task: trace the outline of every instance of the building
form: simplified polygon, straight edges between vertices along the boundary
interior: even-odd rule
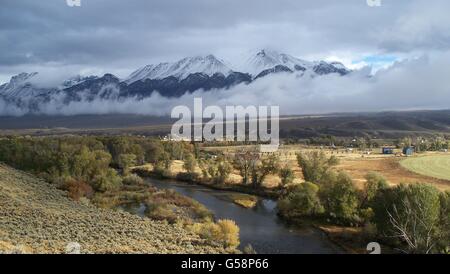
[[[388,147],[383,147],[382,150],[382,154],[391,155],[389,154],[394,154],[394,148]]]
[[[411,156],[413,155],[415,151],[414,147],[407,147],[403,148],[403,154],[407,156]]]

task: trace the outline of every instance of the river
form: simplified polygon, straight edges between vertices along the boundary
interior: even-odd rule
[[[168,180],[161,181],[156,179],[148,178],[145,180],[159,189],[172,189],[201,203],[214,213],[216,219],[230,219],[235,221],[240,229],[241,249],[249,244],[255,249],[258,254],[326,254],[343,253],[340,249],[334,245],[329,241],[324,233],[316,229],[309,227],[302,229],[291,227],[281,221],[276,214],[276,201],[268,199],[261,199],[253,209],[244,208],[233,203],[227,197],[229,192],[210,189],[206,187]]]

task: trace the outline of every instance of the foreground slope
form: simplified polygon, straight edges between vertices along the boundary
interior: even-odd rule
[[[182,228],[138,217],[127,213],[101,209],[76,203],[66,198],[65,193],[51,185],[30,175],[0,164],[0,252],[10,252],[17,247],[24,252],[37,253],[64,253],[69,242],[78,242],[81,246],[81,253],[222,253],[223,249],[209,245],[195,235],[188,232]]]

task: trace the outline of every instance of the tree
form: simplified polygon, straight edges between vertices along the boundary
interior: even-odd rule
[[[430,253],[435,250],[439,242],[440,235],[441,209],[440,193],[435,187],[425,184],[415,184],[407,186],[403,185],[392,188],[381,190],[377,195],[374,202],[374,220],[380,234],[388,239],[398,240],[395,243],[400,246],[402,244],[406,245],[406,249],[401,249],[405,252],[412,253]]]
[[[193,154],[191,153],[187,154],[186,154],[184,158],[183,168],[190,174],[194,174],[197,166],[197,162]]]
[[[324,208],[321,203],[318,195],[319,187],[315,184],[306,182],[294,187],[294,188],[289,190],[278,202],[278,211],[280,215],[288,219],[293,219],[306,216],[313,216],[324,213]]]
[[[321,180],[331,168],[339,163],[338,158],[332,155],[329,159],[324,152],[312,151],[314,152],[302,153],[297,154],[297,161],[299,166],[301,167],[304,178],[307,181],[315,183],[320,183]]]
[[[253,165],[251,165],[251,169],[252,181],[253,187],[256,188],[262,185],[266,177],[270,174],[275,174],[279,172],[280,166],[280,161],[278,156],[274,155],[270,155],[269,157],[265,158],[258,162],[253,162]]]
[[[231,164],[223,157],[219,157],[221,158],[218,158],[217,171],[217,176],[214,180],[218,183],[225,183],[231,173],[233,169]]]
[[[279,175],[281,179],[281,184],[284,186],[293,183],[293,182],[295,178],[294,171],[287,165],[286,165],[282,167],[279,172]]]
[[[234,168],[232,166],[225,157],[222,156],[215,159],[204,159],[199,162],[199,166],[202,171],[203,176],[205,179],[214,181],[216,183],[221,183],[219,184],[225,183]]]
[[[367,174],[365,178],[366,180],[364,189],[363,194],[364,195],[362,203],[366,206],[368,206],[372,201],[375,197],[379,190],[388,188],[389,186],[385,178],[382,176],[374,172],[371,172]]]
[[[237,152],[235,155],[234,164],[236,168],[239,172],[243,179],[242,183],[244,184],[248,184],[250,180],[251,176],[252,168],[253,170],[259,160],[260,157],[258,153],[249,151],[240,151],[242,152]]]
[[[169,170],[172,164],[172,159],[170,155],[170,154],[165,151],[163,151],[160,155],[158,159],[156,161],[154,165],[156,170],[160,170],[164,169],[167,171]]]
[[[129,169],[137,164],[137,158],[135,154],[120,154],[118,157],[118,166],[123,170],[123,174],[125,174],[125,175],[129,173]]]
[[[341,172],[336,176],[329,177],[333,181],[329,181],[320,185],[320,190],[319,195],[324,206],[327,214],[338,222],[350,223],[359,222],[359,217],[358,213],[359,209],[359,201],[358,192],[351,178],[345,172]]]

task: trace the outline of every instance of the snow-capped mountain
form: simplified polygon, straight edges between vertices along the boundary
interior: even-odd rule
[[[277,66],[281,66],[285,67],[294,72],[297,71],[304,71],[308,69],[312,69],[314,65],[312,62],[304,61],[306,60],[299,59],[287,54],[281,53],[271,50],[264,49],[251,54],[245,61],[243,64],[239,65],[240,71],[242,71],[250,74],[254,77],[258,76],[262,72],[271,69],[275,68]]]
[[[2,96],[14,97],[18,97],[32,95],[36,95],[36,89],[32,86],[31,81],[38,73],[34,72],[32,73],[22,73],[12,77],[9,83],[5,84],[0,87]]]
[[[225,62],[218,59],[213,55],[204,56],[188,57],[173,63],[161,63],[157,65],[148,65],[132,73],[126,80],[127,83],[133,83],[137,81],[149,79],[155,80],[156,79],[163,79],[172,76],[180,80],[186,79],[189,75],[199,73],[206,75],[210,77],[217,73],[223,74],[226,78],[233,71],[223,63]]]
[[[146,66],[134,72],[127,78],[122,80],[110,73],[100,77],[94,76],[85,77],[75,76],[63,81],[54,87],[44,88],[39,84],[43,81],[38,73],[22,73],[11,78],[10,82],[0,86],[0,100],[10,105],[16,106],[31,113],[38,112],[45,103],[52,102],[63,107],[72,102],[79,102],[99,100],[110,100],[119,101],[131,98],[139,100],[150,97],[155,91],[166,97],[179,97],[185,94],[199,90],[227,89],[239,84],[248,84],[273,74],[283,73],[301,76],[306,74],[319,77],[320,75],[335,74],[343,76],[351,72],[343,64],[335,62],[309,62],[286,54],[268,50],[260,50],[246,58],[242,64],[236,66],[230,65],[212,55],[191,57],[184,58],[176,62]]]

